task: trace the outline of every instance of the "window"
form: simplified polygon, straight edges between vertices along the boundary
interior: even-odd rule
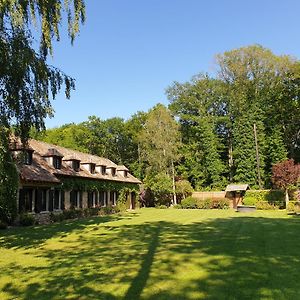
[[[116,174],[116,169],[115,168],[111,168],[111,172],[112,176],[115,176]]]
[[[128,175],[128,171],[126,170],[124,170],[124,177],[127,177]]]
[[[47,211],[47,190],[43,189],[38,189],[37,191],[36,189],[35,202],[35,212],[38,213],[43,211]]]
[[[62,158],[60,157],[54,156],[53,159],[53,165],[55,169],[61,169],[62,163]]]
[[[88,192],[88,208],[90,208],[94,207],[94,192]]]
[[[70,209],[82,208],[82,193],[80,191],[76,190],[72,190],[70,193]]]
[[[32,156],[33,152],[31,151],[27,151],[29,150],[25,151],[24,152],[24,164],[29,165],[33,164],[32,163]]]
[[[91,163],[90,166],[90,172],[91,174],[95,174],[95,169],[96,165],[93,163]]]
[[[80,161],[76,160],[74,160],[72,161],[72,165],[73,171],[74,169],[77,173],[80,169]]]
[[[99,205],[102,206],[106,206],[106,192],[102,191],[100,191],[99,194]]]
[[[102,175],[104,175],[106,174],[106,166],[103,166],[101,167]]]
[[[33,191],[32,189],[31,189],[21,189],[19,195],[19,212],[31,212],[32,210]]]
[[[64,197],[63,196],[64,192],[60,190],[55,190],[54,193],[54,210],[59,210],[64,208],[63,201]]]

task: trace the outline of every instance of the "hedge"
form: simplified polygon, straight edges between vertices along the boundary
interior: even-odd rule
[[[243,199],[243,204],[246,205],[252,205],[256,206],[263,207],[263,206],[268,207],[267,203],[268,204],[272,207],[279,208],[284,208],[285,206],[284,192],[280,190],[247,190]]]

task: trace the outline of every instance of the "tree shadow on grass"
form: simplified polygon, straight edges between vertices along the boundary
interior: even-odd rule
[[[46,258],[49,265],[37,267],[34,264],[28,268],[14,263],[4,270],[0,270],[13,278],[24,275],[24,280],[31,283],[17,285],[14,281],[7,283],[3,290],[10,298],[33,299],[154,299],[300,299],[300,284],[298,278],[300,263],[299,255],[300,241],[297,237],[300,229],[300,220],[296,218],[283,219],[241,216],[242,217],[212,219],[186,225],[165,221],[137,224],[111,224],[90,232],[90,236],[82,237],[82,244],[70,245],[61,251],[54,249],[44,249],[38,258]],[[42,281],[36,279],[38,273]],[[23,247],[22,241],[19,246]]]
[[[122,219],[130,219],[135,216],[139,216],[136,214],[127,214],[125,215],[113,215],[94,217],[75,220],[67,220],[60,223],[57,223],[46,225],[27,227],[14,227],[8,230],[0,232],[0,247],[9,248],[30,248],[38,246],[43,244],[47,240],[53,237],[59,236],[63,238],[67,235],[75,231],[80,231],[84,229],[89,225],[94,225],[96,226],[104,223],[121,220]]]

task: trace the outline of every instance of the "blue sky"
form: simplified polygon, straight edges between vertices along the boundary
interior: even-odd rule
[[[300,0],[254,0],[250,1],[226,0],[104,0],[86,0],[86,13],[87,19],[72,47],[63,28],[60,43],[55,43],[54,56],[49,62],[76,79],[76,89],[71,96],[71,100],[66,100],[62,91],[52,103],[55,110],[54,118],[46,120],[46,126],[49,128],[72,122],[78,123],[87,120],[88,116],[95,115],[103,119],[118,116],[126,119],[138,111],[146,111],[158,102],[168,104],[164,90],[175,81],[183,82],[189,80],[192,76],[201,72],[213,73],[215,69],[214,57],[217,53],[252,44],[259,44],[270,49],[277,54],[289,54],[300,59]]]

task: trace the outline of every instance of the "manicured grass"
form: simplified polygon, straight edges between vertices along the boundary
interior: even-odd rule
[[[125,299],[129,300],[144,299],[300,299],[300,237],[300,217],[288,216],[285,211],[271,211],[242,214],[229,210],[225,211],[209,210],[143,209],[123,216],[102,217],[29,228],[18,228],[0,232],[0,299]]]

